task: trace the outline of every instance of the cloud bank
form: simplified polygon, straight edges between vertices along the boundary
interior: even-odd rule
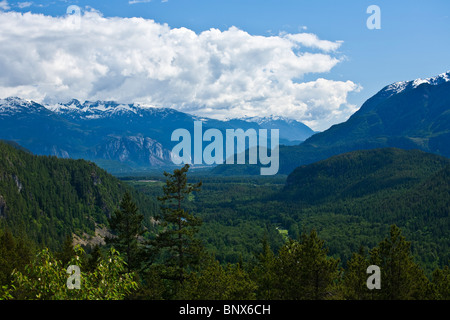
[[[211,29],[198,34],[186,28],[174,28],[142,18],[106,18],[92,9],[79,15],[75,14],[64,17],[52,17],[39,14],[0,11],[0,97],[17,96],[45,103],[65,102],[73,98],[81,100],[113,100],[125,103],[135,102],[160,107],[171,107],[181,111],[220,119],[247,116],[265,116],[276,115],[289,117],[302,121],[317,130],[325,129],[334,123],[344,121],[357,109],[346,101],[348,93],[359,90],[359,86],[351,81],[333,81],[323,77],[344,58],[337,52],[343,42],[323,40],[311,33],[283,34],[276,36],[262,36],[252,35],[235,27],[225,30]],[[304,76],[318,74],[314,81],[303,81]]]

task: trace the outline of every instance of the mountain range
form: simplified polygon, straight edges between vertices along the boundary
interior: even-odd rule
[[[193,133],[193,121],[202,121],[204,130],[215,128],[223,132],[227,129],[280,129],[280,173],[287,174],[299,166],[312,163],[340,154],[356,150],[392,147],[404,149],[415,149],[450,157],[450,71],[431,78],[398,82],[388,85],[366,101],[347,121],[334,125],[324,132],[317,133],[302,123],[294,120],[275,116],[267,118],[251,117],[221,121],[216,119],[199,117],[168,108],[157,108],[136,104],[121,104],[113,101],[81,102],[75,99],[66,103],[46,105],[14,97],[0,100],[0,139],[14,141],[35,154],[42,155],[53,155],[64,158],[81,158],[93,161],[111,173],[129,172],[172,165],[171,150],[177,142],[171,141],[171,132],[182,127]],[[219,165],[211,172],[222,174],[233,174],[258,173],[254,165]]]
[[[288,174],[298,166],[309,164],[343,153],[358,150],[391,147],[405,149],[416,149],[444,156],[450,158],[450,71],[431,78],[399,82],[388,85],[366,101],[347,121],[337,124],[322,132],[313,135],[297,146],[281,146],[279,155],[280,168],[279,173]],[[223,165],[213,168],[213,172],[226,175],[240,174],[245,171],[255,173],[259,172],[250,165],[242,165],[228,166]]]
[[[172,165],[171,150],[177,142],[171,141],[171,133],[176,129],[183,128],[193,133],[193,121],[202,121],[204,130],[215,128],[223,132],[227,129],[269,129],[276,128],[280,130],[280,144],[295,145],[316,133],[303,123],[290,119],[276,117],[232,119],[224,121],[207,118],[202,118],[168,108],[156,108],[135,104],[121,104],[112,101],[82,102],[75,99],[66,103],[45,105],[15,97],[0,100],[0,139],[13,141],[37,155],[52,155],[64,158],[81,158],[94,161],[110,172],[125,172]]]
[[[448,72],[429,79],[400,82],[387,86],[367,101],[349,120],[309,137],[301,144],[280,147],[280,172],[288,174],[284,187],[263,179],[257,184],[240,182],[253,177],[236,178],[236,183],[224,186],[227,179],[208,177],[215,185],[207,185],[196,203],[199,215],[205,222],[205,239],[213,239],[216,234],[220,243],[235,243],[247,237],[249,243],[256,243],[255,230],[264,225],[276,225],[293,237],[301,230],[318,227],[334,254],[344,252],[347,256],[361,244],[367,247],[392,224],[400,226],[412,241],[415,254],[430,268],[448,264],[448,226],[450,155],[450,77]],[[94,235],[99,227],[103,228],[124,191],[130,190],[144,212],[149,228],[158,206],[154,198],[160,184],[150,185],[145,182],[145,188],[137,190],[88,161],[37,156],[32,153],[56,155],[61,158],[77,158],[94,159],[104,167],[127,171],[164,164],[170,154],[170,131],[179,128],[191,128],[194,121],[202,121],[205,128],[276,128],[284,124],[286,129],[282,134],[292,142],[299,139],[301,132],[309,132],[303,124],[282,118],[247,118],[224,121],[197,117],[171,109],[160,109],[131,104],[125,105],[112,102],[80,102],[74,99],[68,103],[47,106],[18,98],[8,98],[0,101],[0,139],[9,140],[8,144],[0,143],[0,222],[17,232],[23,232],[36,242],[57,248],[67,233]],[[258,166],[221,165],[214,168],[215,173],[247,175]],[[225,233],[232,225],[237,236],[234,242]],[[246,246],[236,246],[238,252]]]

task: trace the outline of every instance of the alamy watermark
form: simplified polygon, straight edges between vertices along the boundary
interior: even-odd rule
[[[379,6],[375,5],[371,5],[367,8],[366,12],[367,14],[371,14],[368,18],[366,22],[366,25],[368,29],[372,30],[377,29],[381,29],[381,10]]]
[[[279,169],[279,129],[270,129],[270,149],[268,146],[269,138],[267,129],[259,129],[258,132],[254,129],[250,128],[245,131],[242,129],[226,129],[225,134],[225,141],[223,134],[219,129],[211,128],[203,132],[203,126],[202,121],[195,121],[193,131],[193,140],[190,132],[186,129],[182,128],[174,130],[171,136],[171,141],[181,141],[172,148],[172,162],[175,164],[196,164],[200,165],[205,164],[209,165],[216,164],[234,164],[236,159],[236,164],[246,164],[246,153],[248,153],[248,164],[260,164],[267,167],[260,167],[260,175],[276,175]],[[203,142],[210,142],[204,149]]]
[[[380,268],[376,265],[371,265],[367,268],[366,272],[367,274],[371,274],[368,278],[366,282],[366,285],[369,290],[377,289],[381,289],[381,273]]]
[[[66,284],[67,288],[71,290],[74,289],[81,289],[81,271],[79,266],[75,265],[71,265],[67,268],[66,273],[70,275],[69,276],[66,282]]]
[[[67,17],[66,22],[68,27],[73,30],[79,30],[81,27],[81,9],[79,6],[75,5],[69,5],[71,6],[67,7],[66,12]]]

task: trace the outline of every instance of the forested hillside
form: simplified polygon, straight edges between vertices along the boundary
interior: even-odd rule
[[[84,233],[93,234],[96,226],[101,227],[107,226],[107,220],[110,214],[118,207],[121,197],[128,189],[133,195],[146,218],[146,225],[150,226],[149,219],[157,210],[156,202],[147,197],[141,195],[131,189],[124,183],[115,178],[93,163],[82,160],[60,159],[55,157],[37,156],[15,148],[8,144],[0,142],[0,226],[8,227],[15,234],[20,234],[39,244],[58,250],[66,237],[75,234],[80,236]]]
[[[401,149],[388,148],[356,151],[339,155],[308,165],[296,168],[288,177],[282,196],[304,202],[314,203],[360,197],[382,191],[394,191],[411,187],[429,177],[450,164],[450,159],[416,150],[407,151]]]
[[[284,208],[292,208],[290,213],[285,211],[286,227],[295,230],[314,226],[322,230],[321,235],[334,244],[332,252],[346,253],[356,250],[358,245],[370,246],[380,233],[385,232],[390,224],[395,224],[401,227],[412,242],[412,249],[418,261],[430,271],[438,265],[448,265],[450,254],[449,230],[450,194],[450,161],[442,157],[415,150],[385,149],[356,151],[336,156],[326,160],[297,168],[287,179],[286,187],[274,198],[283,199]]]

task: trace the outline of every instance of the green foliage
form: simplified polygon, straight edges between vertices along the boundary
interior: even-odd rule
[[[257,283],[256,296],[257,299],[269,300],[277,298],[276,281],[276,269],[277,267],[275,259],[275,255],[271,248],[266,236],[264,238],[262,244],[262,252],[257,255],[257,261],[253,267],[251,271],[251,276],[255,281]]]
[[[210,258],[201,266],[199,273],[192,273],[184,282],[177,296],[180,299],[205,300],[249,300],[255,298],[255,291],[257,287],[255,282],[251,280],[247,272],[238,265],[227,264],[226,266],[222,266],[217,260]]]
[[[448,299],[450,294],[449,267],[434,271],[432,281],[428,280],[412,257],[409,244],[402,235],[399,227],[391,226],[389,235],[376,246],[371,249],[368,255],[361,249],[358,253],[354,253],[343,271],[339,264],[339,260],[328,256],[325,244],[313,229],[310,233],[303,233],[299,240],[290,239],[274,254],[265,238],[262,243],[262,249],[254,262],[245,266],[241,263],[235,264],[222,264],[211,255],[202,259],[196,269],[186,273],[182,283],[164,278],[164,273],[160,272],[164,265],[152,266],[138,281],[134,273],[127,273],[125,260],[113,247],[106,255],[99,253],[88,258],[84,251],[78,246],[74,248],[75,254],[66,266],[47,249],[41,250],[32,262],[21,271],[13,270],[11,284],[0,286],[0,299],[78,299],[82,300],[101,299],[151,299],[224,300],[281,299],[285,300],[296,299],[318,300],[327,299],[364,300],[372,299],[397,300]],[[368,276],[366,272],[368,265],[377,264],[381,270],[381,289],[369,290],[366,285]],[[66,270],[69,265],[78,265],[82,271],[81,276],[80,289],[68,289],[67,284],[70,280]],[[92,264],[93,256],[99,257],[96,263]]]
[[[201,239],[208,251],[214,253],[216,258],[222,263],[237,263],[241,258],[245,261],[251,260],[256,252],[261,249],[261,239],[266,235],[271,247],[276,250],[284,243],[283,237],[276,229],[280,222],[279,211],[283,207],[273,208],[262,199],[269,198],[284,185],[285,177],[225,177],[197,176],[194,170],[190,175],[190,180],[194,183],[202,181],[202,192],[196,192],[193,200],[184,202],[184,207],[202,220],[202,224],[198,231],[197,237]],[[155,177],[148,177],[149,182],[143,182],[139,180],[129,182],[141,192],[152,197],[163,196],[162,187],[165,183],[151,179]]]
[[[0,233],[0,297],[4,299],[347,299],[441,299],[448,300],[450,293],[448,261],[449,251],[448,227],[450,166],[447,160],[415,151],[382,150],[349,154],[300,169],[288,179],[285,187],[281,177],[213,177],[193,176],[194,183],[187,183],[188,166],[175,170],[173,174],[165,173],[166,182],[120,182],[86,162],[34,156],[20,152],[0,143],[0,147],[4,152],[0,158],[0,225],[4,231]],[[95,225],[109,222],[116,235],[114,249],[95,247],[88,257],[79,247],[73,249],[71,233],[92,232]],[[382,276],[382,290],[369,290],[366,285],[367,267],[372,264],[380,265]],[[67,290],[67,266],[73,263],[81,267],[81,289]],[[153,265],[137,276],[131,273],[145,259],[133,252],[143,241],[150,250],[145,258]],[[32,261],[35,243],[47,248]],[[163,215],[152,225],[150,217],[158,211]],[[158,197],[162,205],[159,210],[151,199]],[[128,188],[127,184],[133,184],[139,191]]]
[[[63,244],[61,251],[57,252],[56,257],[57,259],[61,261],[63,265],[65,265],[69,263],[73,256],[75,256],[75,252],[73,244],[73,239],[71,236],[67,236]]]
[[[334,281],[340,277],[339,260],[327,256],[327,250],[324,246],[324,242],[318,238],[317,234],[314,229],[309,235],[303,234],[300,241],[296,241],[291,239],[281,248],[275,261],[275,270],[277,294],[277,299],[314,300],[322,300],[331,298],[335,293],[336,290]]]
[[[13,297],[17,299],[36,300],[116,300],[123,299],[132,292],[138,288],[138,284],[135,282],[133,273],[125,273],[126,265],[123,259],[116,250],[111,249],[107,257],[99,262],[96,268],[92,271],[84,271],[84,267],[85,263],[84,259],[85,253],[81,247],[75,247],[75,253],[68,265],[64,265],[60,260],[56,259],[48,249],[44,249],[37,254],[34,260],[31,264],[26,266],[24,272],[18,271],[13,272],[12,290],[8,292],[7,298]],[[80,289],[69,289],[67,283],[70,275],[66,272],[69,265],[75,265],[79,267],[81,271],[80,277],[81,281],[80,285]]]
[[[202,193],[196,193],[194,200],[185,202],[185,206],[195,213],[204,222],[198,234],[208,251],[213,252],[220,263],[237,263],[241,258],[245,261],[252,261],[254,252],[261,251],[261,240],[265,234],[272,249],[276,252],[283,244],[286,238],[278,230],[287,230],[289,238],[297,238],[299,234],[314,229],[327,244],[330,256],[340,258],[343,266],[360,247],[369,248],[376,246],[393,223],[402,228],[404,234],[411,242],[412,253],[429,278],[435,269],[448,265],[450,240],[448,236],[449,224],[448,213],[450,209],[450,167],[448,159],[414,150],[382,149],[353,152],[300,168],[286,180],[282,177],[226,177],[202,176]],[[161,182],[133,182],[139,191],[153,197],[161,196]]]
[[[433,289],[435,293],[435,299],[442,300],[450,300],[450,270],[449,266],[445,266],[445,267],[441,269],[437,269],[433,272],[432,283]]]
[[[30,242],[22,238],[18,238],[14,237],[10,230],[6,230],[3,232],[0,231],[0,286],[3,285],[9,284],[12,280],[11,274],[14,269],[24,271],[24,266],[30,262],[32,257],[32,247]]]
[[[144,215],[138,213],[138,207],[133,201],[130,194],[126,192],[120,204],[120,210],[115,211],[109,220],[109,225],[114,235],[113,237],[106,238],[106,242],[111,245],[124,254],[127,265],[128,272],[135,271],[141,268],[144,251],[142,242],[138,239],[143,236],[146,231],[143,226]]]
[[[360,246],[373,247],[392,224],[399,226],[410,240],[413,254],[429,276],[434,269],[448,265],[450,240],[448,236],[449,223],[448,214],[450,207],[450,168],[449,159],[415,150],[380,149],[376,150],[357,151],[337,156],[311,165],[300,167],[289,176],[285,188],[274,199],[273,204],[281,207],[280,214],[285,220],[283,227],[289,230],[296,223],[299,229],[317,228],[322,238],[328,242],[331,255],[339,255],[345,262]]]
[[[309,165],[296,168],[288,177],[286,181],[286,186],[283,190],[282,198],[293,199],[306,203],[315,204],[353,198],[358,198],[381,191],[394,191],[407,188],[429,177],[450,164],[450,161],[446,158],[415,150],[410,151],[398,149],[380,149],[356,151],[338,155]]]
[[[377,297],[384,300],[394,300],[425,299],[429,293],[430,287],[429,281],[424,274],[423,270],[415,263],[410,251],[410,243],[406,241],[400,230],[397,226],[393,225],[390,230],[389,236],[379,243],[379,245],[371,250],[370,255],[370,262],[380,267],[383,276],[382,281],[383,290],[377,291]]]
[[[448,284],[445,280],[445,271],[437,270],[435,272],[436,278],[433,278],[432,282],[426,277],[423,271],[415,262],[410,249],[410,243],[402,236],[401,231],[397,226],[392,225],[388,236],[384,239],[375,247],[371,249],[368,256],[361,252],[353,254],[352,258],[348,263],[344,274],[342,286],[344,299],[350,299],[365,300],[370,299],[393,300],[415,300],[434,299],[442,297],[439,293],[444,292],[443,296],[449,293]],[[369,290],[366,285],[367,276],[366,271],[369,265],[376,265],[380,268],[381,276],[381,290]]]
[[[353,253],[351,258],[348,262],[345,270],[342,282],[342,294],[344,299],[351,300],[368,300],[373,298],[374,292],[367,288],[367,280],[368,276],[367,271],[368,266],[371,265],[368,259],[364,253],[361,252],[357,253]]]

